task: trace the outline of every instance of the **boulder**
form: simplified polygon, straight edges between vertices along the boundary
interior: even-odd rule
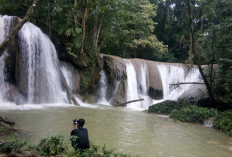
[[[126,90],[127,84],[126,80],[127,76],[126,71],[126,67],[124,59],[116,56],[107,55],[103,55],[104,63],[103,69],[105,70],[107,78],[107,100],[110,100],[111,98],[111,103],[121,103],[126,101]],[[118,85],[116,84],[119,83]],[[115,91],[116,90],[118,91]]]
[[[94,95],[86,95],[84,98],[84,102],[87,103],[92,104],[96,104],[97,102],[97,97]]]

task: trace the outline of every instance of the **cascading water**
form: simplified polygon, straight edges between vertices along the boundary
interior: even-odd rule
[[[146,63],[139,62],[139,67],[138,72],[139,74],[137,78],[135,68],[133,65],[130,60],[125,60],[126,65],[127,79],[128,86],[127,93],[127,101],[129,101],[139,99],[144,99],[143,101],[132,103],[127,104],[127,107],[132,108],[140,108],[144,109],[148,108],[151,104],[152,103],[152,99],[148,96],[147,92],[147,88],[146,77],[147,67]]]
[[[67,101],[66,94],[62,91],[60,77],[58,71],[58,59],[56,53],[55,47],[47,36],[37,27],[32,24],[27,22],[23,26],[18,33],[18,39],[17,39],[19,50],[19,56],[18,71],[20,71],[18,74],[18,85],[21,92],[27,97],[28,103],[50,103],[65,102]],[[1,31],[6,35],[9,31],[10,25],[14,23],[10,21],[15,17],[6,16],[2,16],[4,17],[0,17],[0,27]],[[4,57],[1,57],[0,66],[0,77],[4,76],[2,69],[5,68],[1,65],[4,64],[2,61]],[[2,78],[0,78],[1,86],[3,85]],[[2,40],[2,33],[1,33],[0,40]]]
[[[163,88],[163,96],[164,94],[163,100],[172,100],[176,101],[182,94],[190,88],[191,84],[182,85],[179,87],[175,89],[169,88],[170,83],[171,84],[174,84],[188,82],[202,82],[202,80],[200,78],[200,74],[197,68],[194,68],[186,74],[186,71],[183,65],[174,65],[161,64],[157,65],[161,77]]]
[[[127,101],[131,101],[134,100],[139,99],[138,91],[137,86],[137,82],[136,73],[133,65],[130,60],[126,60],[125,58],[126,67],[127,77],[127,85],[128,83],[127,90]],[[135,103],[131,103],[127,104],[127,107],[132,108],[140,108],[141,106],[140,107],[140,102],[133,102]]]
[[[101,70],[100,73],[100,80],[98,84],[98,90],[97,95],[98,103],[101,104],[109,104],[109,103],[106,98],[107,86],[107,80],[106,75],[104,70]]]
[[[62,91],[61,87],[61,83],[58,71],[58,59],[56,53],[55,47],[47,36],[41,32],[42,31],[31,23],[26,23],[19,32],[19,37],[20,43],[19,45],[21,57],[20,58],[20,63],[22,63],[21,70],[27,69],[28,85],[28,100],[30,104],[34,102],[39,103],[45,103],[64,102],[65,97]],[[22,67],[26,65],[28,67]],[[24,75],[20,77],[25,77]]]
[[[0,93],[0,102],[3,101],[6,89],[4,81],[4,64],[5,52],[0,58],[0,90],[1,88]],[[1,31],[0,36],[0,44],[4,41],[4,37],[5,33],[4,28],[4,21],[3,17],[0,16],[0,33]]]
[[[116,84],[116,88],[114,90],[113,95],[109,102],[110,104],[112,101],[115,97],[118,91],[120,83],[121,83],[121,79],[120,81],[117,81]]]

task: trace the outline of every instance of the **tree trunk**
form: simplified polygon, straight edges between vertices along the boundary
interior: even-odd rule
[[[77,17],[76,10],[77,0],[74,0],[74,19],[75,27],[77,27]]]
[[[32,14],[33,10],[33,9],[36,5],[36,3],[40,0],[34,0],[33,4],[31,6],[24,17],[16,26],[9,34],[6,38],[2,43],[0,46],[0,58],[10,43],[12,39],[18,32],[20,30],[24,23],[26,23],[26,22],[31,14]]]
[[[82,36],[82,40],[81,53],[79,54],[81,54],[85,51],[83,50],[84,48],[85,39],[85,35],[86,29],[85,31],[86,27],[86,23],[88,16],[88,8],[85,8],[85,11],[82,22],[82,31],[83,35]],[[88,2],[88,0],[85,1],[87,2],[83,5],[86,5]]]
[[[98,16],[96,13],[95,18],[94,28],[93,37],[93,41],[92,50],[96,49],[95,48],[96,43],[95,45],[97,39],[97,35],[98,25]]]
[[[191,51],[194,56],[194,59],[198,67],[200,73],[203,79],[205,84],[210,97],[214,106],[214,107],[218,107],[218,103],[214,95],[211,87],[210,86],[206,76],[204,73],[202,68],[201,65],[200,59],[195,49],[194,35],[192,23],[191,9],[190,0],[187,0],[188,12],[189,24],[191,43]]]
[[[123,103],[117,104],[112,105],[114,106],[124,106],[129,103],[141,101],[145,100],[143,99],[136,99],[138,100],[134,100]]]
[[[51,22],[50,9],[50,0],[48,0],[47,4],[48,2],[48,6],[47,19],[48,33],[49,38],[51,39],[52,34],[51,29]]]

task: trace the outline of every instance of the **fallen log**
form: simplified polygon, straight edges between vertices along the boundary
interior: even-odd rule
[[[80,103],[79,105],[72,93],[70,89],[64,76],[60,68],[59,69],[61,76],[61,78],[62,82],[65,87],[67,93],[67,97],[69,101],[69,104],[71,104],[71,99],[73,102],[76,106],[80,106]]]
[[[168,85],[171,86],[179,85],[186,84],[203,84],[205,83],[197,82],[181,82],[183,83],[170,84]]]
[[[122,103],[118,104],[114,104],[113,106],[127,106],[125,105],[133,102],[143,101],[145,99],[137,99],[135,100],[134,100]]]
[[[15,122],[9,121],[8,121],[4,119],[0,116],[0,121],[4,121],[3,122],[10,125],[11,126],[15,125]]]

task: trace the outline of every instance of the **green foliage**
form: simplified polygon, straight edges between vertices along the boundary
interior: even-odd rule
[[[221,130],[230,135],[232,135],[232,110],[228,110],[223,112],[222,112],[218,114],[215,118],[215,120],[213,124],[213,126]]]
[[[173,117],[173,119],[185,122],[198,122],[202,123],[203,121],[204,120],[210,117],[213,117],[217,115],[217,110],[212,108],[211,109],[200,107],[193,105],[192,105],[188,102],[184,100],[180,100],[176,102],[172,101],[166,101],[149,107],[148,112],[152,112],[160,114],[169,114],[172,119]]]
[[[76,142],[78,137],[76,136],[70,136],[69,139],[71,142],[72,147],[77,151],[78,150],[78,146],[77,148],[78,144],[77,142]]]
[[[10,140],[11,141],[6,143],[2,145],[1,144],[0,151],[0,152],[7,153],[12,152],[10,151],[14,149],[15,151],[15,152],[19,153],[25,150],[26,148],[27,143],[28,145],[28,140],[23,138],[20,138],[18,134],[16,133],[12,135],[11,134]]]
[[[164,102],[156,104],[156,105],[149,106],[148,112],[152,112],[160,114],[170,114],[172,110],[176,109],[178,110],[182,108],[182,104],[174,101],[164,101]]]
[[[179,110],[177,109],[172,110],[170,114],[170,117],[176,120],[182,121],[185,122],[198,122],[202,123],[203,121],[204,120],[210,117],[213,117],[217,115],[217,110],[212,108],[211,109],[200,107],[198,107],[194,105],[190,105],[186,107]]]
[[[93,67],[88,67],[90,68],[86,69],[85,70],[81,72],[80,79],[81,77],[80,87],[81,91],[80,92],[84,94],[87,94],[90,87],[92,75],[93,69]]]
[[[40,155],[46,156],[50,156],[57,155],[63,153],[66,148],[67,150],[66,142],[64,138],[64,136],[60,135],[56,135],[58,136],[52,136],[45,138],[41,139],[38,145],[33,146],[32,148],[36,148],[36,151],[38,151]]]
[[[63,157],[74,157],[72,156],[81,157],[91,157],[95,154],[98,154],[99,157],[136,157],[138,156],[127,153],[115,153],[113,148],[108,147],[104,144],[105,145],[99,144],[95,144],[91,143],[90,145],[90,149],[86,149],[85,151],[81,153],[72,149],[70,150],[65,151],[65,154],[64,152]],[[74,140],[73,136],[72,138],[71,136],[70,139]]]

